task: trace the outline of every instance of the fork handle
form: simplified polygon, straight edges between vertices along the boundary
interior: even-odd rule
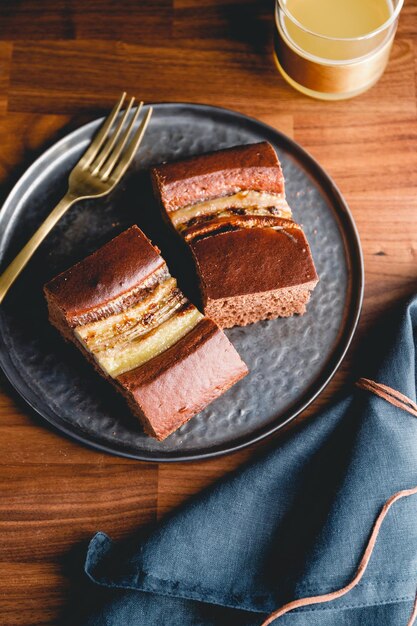
[[[39,246],[62,216],[77,199],[68,192],[56,206],[30,239],[6,269],[0,276],[0,303],[2,302],[12,284],[19,275]]]

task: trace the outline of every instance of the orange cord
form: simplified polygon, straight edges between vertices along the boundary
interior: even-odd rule
[[[375,382],[365,378],[360,378],[356,385],[363,389],[374,393],[394,405],[408,412],[417,418],[417,404],[401,393],[381,383],[375,383]]]
[[[407,626],[413,626],[414,623],[417,617],[417,592],[416,595],[412,613],[409,620],[407,624]]]

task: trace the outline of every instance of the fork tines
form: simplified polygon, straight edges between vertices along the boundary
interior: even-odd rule
[[[143,101],[138,104],[135,111],[127,125],[126,124],[134,105],[135,97],[131,98],[124,112],[119,116],[127,95],[125,91],[107,118],[79,163],[83,170],[89,170],[93,176],[98,176],[103,182],[109,179],[119,180],[126,170],[132,160],[152,115],[152,107],[149,107],[138,128],[134,131],[135,125],[143,108]]]

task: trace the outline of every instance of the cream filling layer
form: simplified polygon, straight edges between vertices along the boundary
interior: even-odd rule
[[[141,365],[154,358],[174,345],[197,325],[203,316],[195,307],[191,307],[177,313],[146,335],[135,339],[123,345],[93,353],[95,359],[100,367],[109,375],[114,378]]]
[[[276,215],[290,220],[292,216],[291,210],[284,197],[279,195],[251,190],[244,190],[231,195],[220,197],[205,201],[200,202],[181,208],[170,214],[171,221],[178,230],[180,225],[188,223],[191,219],[218,213],[222,211],[233,209],[265,209],[272,207],[277,209]]]
[[[112,315],[110,317],[79,326],[75,330],[76,335],[91,352],[97,352],[114,347],[118,344],[124,344],[150,331],[169,316],[185,302],[185,298],[177,288],[176,280],[170,277],[159,285],[143,300],[120,313]]]
[[[161,283],[145,298],[138,303],[122,312],[103,319],[79,326],[74,329],[75,336],[92,355],[103,371],[111,377],[115,377],[140,365],[153,358],[173,345],[189,332],[204,317],[195,307],[189,303],[178,288],[174,278],[170,277]]]

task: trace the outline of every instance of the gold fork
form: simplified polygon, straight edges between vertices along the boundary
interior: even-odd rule
[[[58,221],[74,203],[80,200],[100,197],[104,196],[114,189],[131,163],[143,137],[152,113],[152,107],[149,108],[135,132],[132,131],[142,109],[143,101],[138,105],[134,114],[124,130],[124,127],[136,98],[131,99],[119,121],[114,125],[125,100],[127,93],[123,93],[120,99],[107,118],[85,153],[70,173],[67,193],[49,215],[24,247],[0,276],[0,303],[2,302],[10,287],[21,272],[38,247]]]

